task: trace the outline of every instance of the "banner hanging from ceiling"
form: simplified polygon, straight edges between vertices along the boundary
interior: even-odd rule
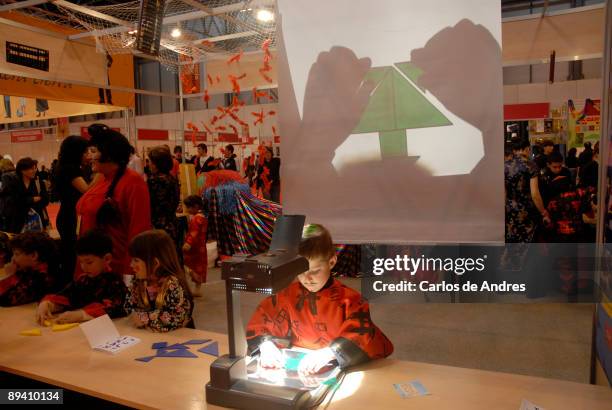
[[[36,28],[43,28],[50,32],[56,32],[58,36],[41,33],[6,23],[0,23],[0,92],[5,95],[94,104],[113,105],[123,107],[134,107],[134,93],[112,91],[102,88],[108,85],[129,88],[134,88],[134,78],[133,57],[129,55],[110,55],[98,52],[94,41],[88,42],[68,41],[63,35],[74,34],[80,32],[17,13],[0,13],[0,17]],[[91,87],[75,85],[70,82],[91,83]]]
[[[279,0],[282,31],[279,35],[278,66],[283,163],[281,180],[284,212],[307,215],[309,221],[321,223],[329,227],[336,241],[349,243],[502,242],[504,238],[503,126],[501,48],[501,25],[499,3],[481,0],[434,0],[423,3],[389,0],[373,3],[365,0],[337,1],[312,0],[307,3]]]

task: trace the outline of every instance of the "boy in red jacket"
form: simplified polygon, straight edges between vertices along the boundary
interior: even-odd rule
[[[359,293],[331,277],[331,270],[336,262],[335,248],[330,234],[323,226],[312,224],[305,227],[300,246],[299,253],[309,260],[309,270],[299,275],[297,279],[285,289],[261,302],[248,324],[246,334],[250,352],[259,348],[260,354],[260,366],[267,368],[283,368],[285,363],[279,347],[295,346],[314,350],[301,360],[298,369],[301,374],[315,374],[335,360],[341,368],[346,368],[369,360],[387,357],[393,352],[393,345],[371,319],[368,304]]]

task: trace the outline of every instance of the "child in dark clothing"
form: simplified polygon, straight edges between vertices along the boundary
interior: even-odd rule
[[[50,289],[55,277],[54,261],[57,257],[56,248],[54,242],[46,233],[38,232],[27,232],[15,236],[10,242],[12,253],[12,260],[4,268],[6,276],[0,282],[0,306],[13,306],[25,304],[40,300]]]
[[[91,230],[76,241],[76,251],[79,263],[83,274],[69,284],[57,294],[49,294],[43,298],[38,307],[37,316],[37,321],[41,324],[53,318],[53,314],[61,312],[55,319],[55,323],[70,323],[87,321],[106,314],[113,318],[124,316],[125,312],[123,308],[127,290],[120,276],[111,271],[110,265],[112,260],[112,239],[100,231]]]

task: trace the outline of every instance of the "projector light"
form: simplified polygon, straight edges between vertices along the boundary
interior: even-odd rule
[[[266,9],[261,9],[257,11],[256,18],[260,21],[265,23],[273,21],[275,17],[274,14],[270,11]]]

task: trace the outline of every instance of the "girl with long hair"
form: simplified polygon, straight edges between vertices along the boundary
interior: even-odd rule
[[[180,265],[174,243],[168,234],[162,230],[151,230],[137,235],[131,242],[129,248],[131,259],[131,267],[135,275],[126,300],[126,310],[132,322],[136,327],[145,328],[158,332],[165,332],[184,327],[193,327],[192,313],[194,304],[183,270]]]

